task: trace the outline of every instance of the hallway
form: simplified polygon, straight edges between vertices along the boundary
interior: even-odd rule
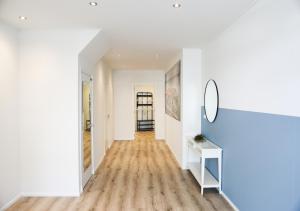
[[[163,211],[168,210],[184,210],[189,211],[196,210],[215,211],[220,210],[224,211],[232,209],[220,195],[214,191],[207,191],[202,198],[200,194],[200,188],[192,176],[188,171],[182,171],[178,166],[170,150],[164,141],[155,141],[153,132],[136,133],[135,141],[115,141],[105,157],[101,165],[94,176],[87,185],[83,194],[78,198],[63,197],[59,198],[22,198],[7,211],[23,210],[34,211],[50,210],[54,211],[63,210],[78,210],[82,211],[87,210],[111,211],[126,210],[159,210]]]

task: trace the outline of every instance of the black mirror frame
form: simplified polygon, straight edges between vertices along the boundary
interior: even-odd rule
[[[219,94],[218,87],[215,81],[216,80],[210,79],[209,79],[206,84],[205,88],[204,97],[204,110],[205,116],[207,121],[211,123],[215,122],[216,119],[218,115],[219,105]],[[211,80],[214,84],[216,88],[217,94],[217,109],[216,114],[213,120],[214,121],[210,121],[208,120],[205,106],[205,101],[206,91],[208,84]]]

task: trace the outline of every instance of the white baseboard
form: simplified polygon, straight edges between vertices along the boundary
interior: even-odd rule
[[[228,197],[222,190],[220,193],[224,198],[232,207],[235,211],[239,211],[239,209],[237,207]]]
[[[235,211],[240,211],[237,207],[229,198],[222,190],[220,193],[223,197],[232,207]],[[167,144],[170,149],[170,150],[175,158],[177,162],[181,168],[181,169],[185,170],[189,168],[188,167],[186,163],[182,164],[182,163],[178,161],[177,157],[176,157],[174,152],[173,151],[172,147],[167,143]]]
[[[20,195],[23,197],[79,197],[80,195],[80,193],[52,193],[36,192],[24,192]]]
[[[0,209],[0,211],[2,211],[9,208],[11,206],[18,200],[23,197],[79,197],[80,195],[80,193],[48,193],[42,192],[44,193],[38,192],[23,192],[18,194],[3,206]]]
[[[106,150],[105,151],[103,156],[101,157],[96,165],[95,167],[94,165],[94,173],[95,173],[103,161],[105,156],[107,155],[107,151],[110,150],[110,149],[112,145],[112,143],[110,143],[110,144]]]
[[[4,210],[9,208],[11,206],[18,200],[23,196],[21,194],[17,194],[17,195],[2,207],[1,206],[0,211],[4,211]]]
[[[175,153],[174,152],[174,151],[171,146],[172,145],[170,145],[167,143],[166,143],[170,150],[172,154],[172,155],[175,159],[177,163],[180,167],[181,169],[185,169],[185,167],[182,162],[177,159],[179,158],[177,158]]]
[[[96,165],[94,170],[96,171],[93,173],[95,173],[101,164],[106,154],[106,151],[102,157],[101,157]]]
[[[111,141],[107,149],[108,151],[110,149],[114,141]]]
[[[131,139],[118,139],[114,140],[117,142],[128,141],[133,141],[134,139],[135,138]]]

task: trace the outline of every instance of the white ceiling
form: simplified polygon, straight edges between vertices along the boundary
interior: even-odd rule
[[[80,28],[102,28],[111,41],[112,48],[105,58],[115,69],[156,69],[165,68],[169,61],[178,53],[181,48],[195,48],[200,47],[210,39],[218,34],[231,24],[254,4],[256,0],[181,0],[177,1],[171,0],[95,0],[99,3],[97,7],[90,6],[88,0],[0,0],[0,19],[1,19],[21,29],[32,28]],[[173,2],[180,2],[183,6],[178,9],[172,7]],[[28,21],[19,21],[18,16],[28,16]]]

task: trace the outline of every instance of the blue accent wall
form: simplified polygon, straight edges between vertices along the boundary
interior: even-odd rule
[[[241,211],[300,211],[300,118],[288,116],[236,110],[226,109],[220,108],[215,123],[210,123],[203,117],[204,113],[202,108],[202,132],[205,136],[218,145],[223,148],[223,191]],[[215,161],[208,161],[208,167],[212,173],[216,175],[217,170]]]

